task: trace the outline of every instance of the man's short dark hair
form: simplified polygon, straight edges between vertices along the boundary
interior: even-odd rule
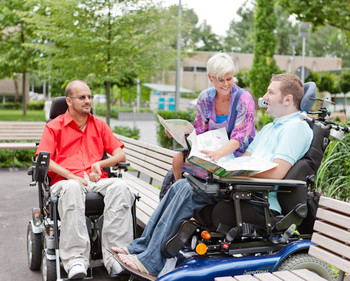
[[[273,75],[270,82],[276,81],[280,81],[281,82],[280,89],[283,97],[290,94],[294,97],[293,98],[294,104],[299,111],[300,107],[301,101],[304,95],[304,88],[302,82],[299,78],[299,77],[293,74],[285,73],[281,74]]]

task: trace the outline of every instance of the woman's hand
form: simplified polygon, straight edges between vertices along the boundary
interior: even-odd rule
[[[169,132],[168,130],[164,129],[164,131],[169,138],[173,138],[173,137]]]
[[[222,156],[218,151],[212,151],[204,150],[199,151],[201,152],[206,155],[205,156],[205,157],[216,163]]]

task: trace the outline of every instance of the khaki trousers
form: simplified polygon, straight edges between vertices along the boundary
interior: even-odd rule
[[[130,244],[133,239],[132,217],[131,210],[134,201],[134,197],[123,180],[118,178],[114,178],[102,179],[97,182],[91,182],[85,173],[85,179],[89,182],[87,187],[74,180],[63,180],[54,184],[51,188],[53,194],[59,197],[58,206],[58,211],[61,219],[59,248],[60,246],[60,258],[67,273],[72,264],[78,261],[83,262],[87,269],[89,265],[90,243],[86,224],[85,213],[85,193],[90,192],[99,192],[104,198],[104,217],[102,233],[102,249],[104,264],[109,273],[114,261],[111,254],[106,250],[110,247],[124,247]]]

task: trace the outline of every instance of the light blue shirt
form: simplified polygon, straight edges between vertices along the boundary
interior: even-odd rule
[[[281,159],[293,165],[301,158],[303,157],[308,150],[311,144],[313,136],[313,132],[307,122],[300,119],[300,111],[292,114],[275,119],[272,123],[265,125],[247,149],[251,156],[261,158],[272,162],[276,159]],[[278,202],[276,192],[270,194],[269,201],[271,209],[281,212],[281,208]]]

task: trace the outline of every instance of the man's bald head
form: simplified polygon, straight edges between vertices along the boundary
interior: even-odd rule
[[[86,82],[81,80],[73,80],[75,81],[71,81],[66,87],[65,93],[66,91],[66,97],[68,97],[73,96],[73,91],[86,88],[86,87],[89,88]]]

